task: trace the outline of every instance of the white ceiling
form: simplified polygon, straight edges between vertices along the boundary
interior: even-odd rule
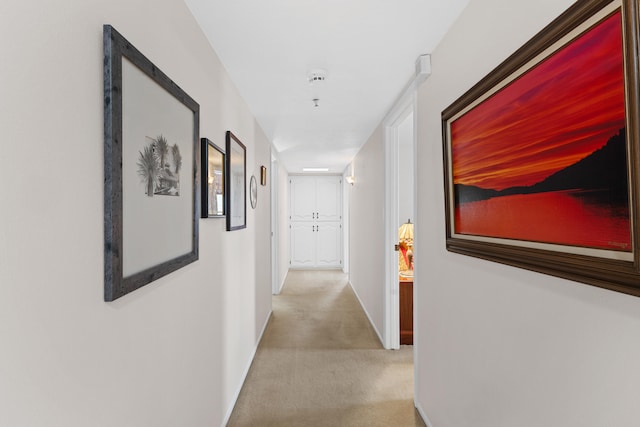
[[[415,73],[415,61],[421,55],[432,51],[470,0],[185,0],[260,125],[277,150],[279,159],[290,173],[301,173],[303,167],[328,167],[330,173],[342,173],[384,117]],[[326,81],[310,85],[308,79],[309,73],[318,69],[326,70]],[[314,107],[313,98],[319,98],[319,107]]]

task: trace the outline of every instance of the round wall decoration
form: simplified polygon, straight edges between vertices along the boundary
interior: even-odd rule
[[[250,181],[250,200],[251,206],[254,210],[255,209],[257,202],[257,181],[255,175],[252,175]]]

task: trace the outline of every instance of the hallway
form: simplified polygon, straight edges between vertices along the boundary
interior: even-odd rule
[[[413,405],[413,346],[404,346],[398,351],[384,350],[351,288],[346,275],[338,271],[311,271],[291,270],[288,275],[282,293],[273,297],[273,313],[231,417],[228,426],[419,426],[425,426]]]

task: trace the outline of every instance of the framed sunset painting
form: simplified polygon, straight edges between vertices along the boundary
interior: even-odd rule
[[[640,296],[640,258],[636,231],[639,211],[637,178],[639,154],[638,4],[633,0],[585,0],[576,3],[442,113],[444,152],[446,227],[446,244],[449,251],[470,255]]]

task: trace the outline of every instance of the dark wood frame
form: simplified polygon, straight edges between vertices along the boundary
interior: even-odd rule
[[[199,128],[199,105],[111,26],[106,24],[103,28],[104,58],[104,263],[104,301],[112,301],[151,282],[191,263],[198,259],[198,231],[199,201],[198,176],[199,152],[197,148]],[[122,164],[123,156],[123,132],[122,61],[124,57],[157,84],[160,89],[166,91],[193,112],[193,164],[191,170],[193,208],[190,217],[184,219],[192,222],[191,251],[173,259],[169,259],[143,271],[123,277],[123,176]]]
[[[222,159],[222,169],[223,179],[226,179],[226,158],[224,150],[219,147],[207,138],[201,138],[201,151],[200,155],[201,161],[201,218],[220,218],[225,217],[226,209],[226,198],[225,194],[226,186],[226,182],[223,183],[223,214],[210,214],[208,210],[208,199],[209,189],[208,182],[209,164],[208,160],[210,150],[215,150],[215,152],[219,153]]]
[[[246,146],[230,131],[226,131],[226,159],[225,176],[226,218],[226,227],[227,231],[231,231],[246,228],[246,214],[247,208],[246,197],[247,193],[246,176]],[[243,171],[243,193],[241,202],[243,221],[241,225],[233,225],[232,223],[234,199],[234,189],[231,177],[232,173],[233,173],[232,164],[234,160],[232,144],[237,144],[243,153],[243,157],[242,162],[244,170]]]
[[[445,199],[446,227],[446,247],[449,251],[522,268],[585,283],[603,288],[633,295],[640,296],[640,237],[636,230],[640,222],[639,179],[640,149],[640,96],[639,33],[640,23],[639,6],[636,0],[621,0],[623,21],[627,128],[627,152],[630,166],[628,173],[629,180],[631,237],[633,259],[629,261],[512,245],[508,243],[487,242],[461,238],[452,234],[453,190],[448,136],[449,120],[476,100],[517,71],[542,52],[614,1],[610,0],[580,0],[567,10],[450,106],[442,112],[442,128],[444,144]]]

